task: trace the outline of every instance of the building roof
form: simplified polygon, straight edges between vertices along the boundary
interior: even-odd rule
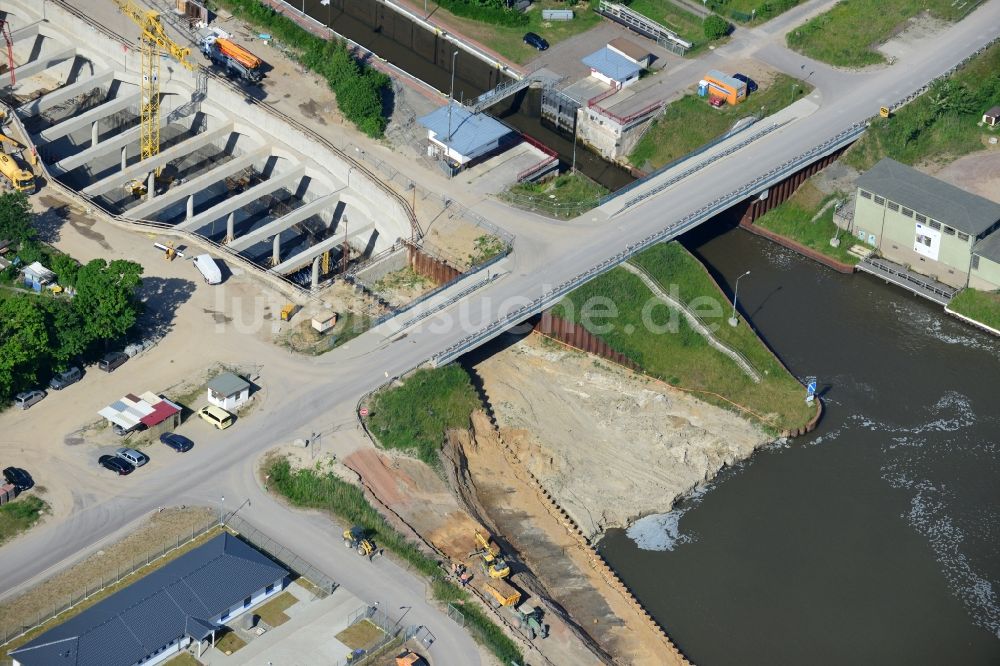
[[[718,70],[708,70],[706,77],[716,80],[718,82],[723,83],[731,87],[735,90],[738,90],[745,87],[746,83],[723,73]]]
[[[996,118],[1000,117],[1000,106],[994,106],[987,111],[984,115]]]
[[[214,392],[227,396],[232,396],[250,388],[250,384],[238,376],[231,372],[226,371],[216,376],[208,382],[208,388]]]
[[[49,282],[56,279],[55,273],[45,267],[40,262],[35,261],[22,269],[22,272],[26,275],[36,278],[39,282]]]
[[[638,74],[642,70],[639,65],[605,46],[601,49],[583,58],[582,62],[594,70],[615,81],[624,81]]]
[[[941,222],[970,235],[977,236],[1000,220],[1000,205],[954,186],[889,158],[884,158],[857,179],[857,186]]]
[[[161,400],[160,402],[153,404],[153,411],[139,420],[147,427],[153,427],[161,423],[181,411],[180,407],[173,403],[167,400]]]
[[[973,253],[986,258],[1000,265],[1000,231],[995,231],[987,236],[976,244],[973,249]]]
[[[635,61],[641,61],[651,56],[650,51],[635,43],[623,37],[619,37],[608,42],[608,46],[613,48]]]
[[[131,666],[186,634],[201,640],[211,632],[213,620],[253,593],[286,576],[289,572],[255,549],[228,533],[223,533],[36,638],[9,654],[24,666]]]
[[[420,123],[434,134],[434,139],[445,145],[451,150],[463,156],[476,155],[502,138],[510,134],[512,130],[501,122],[483,113],[474,114],[460,104],[451,101],[451,140],[448,140],[449,127],[448,106],[441,107],[419,119]]]
[[[131,429],[142,423],[149,427],[155,426],[180,411],[180,407],[173,403],[148,391],[139,396],[128,394],[99,411],[99,415],[127,430]]]

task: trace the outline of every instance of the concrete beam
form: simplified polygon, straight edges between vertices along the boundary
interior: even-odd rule
[[[228,247],[236,252],[241,252],[270,237],[277,235],[309,217],[337,204],[340,198],[340,194],[335,192],[320,197],[299,207],[291,212],[268,223],[263,226],[235,239],[228,243]]]
[[[41,57],[27,63],[17,66],[14,71],[15,77],[19,80],[23,81],[38,74],[75,56],[77,52],[72,48],[67,48],[49,56]],[[0,76],[0,88],[5,87],[10,85],[11,72],[6,72]]]
[[[102,87],[110,84],[114,77],[112,69],[104,69],[97,72],[92,76],[54,90],[36,99],[26,103],[17,109],[18,113],[23,117],[31,117],[97,87]]]
[[[137,92],[112,99],[81,114],[73,116],[45,130],[38,134],[39,141],[48,143],[88,126],[95,121],[101,120],[127,108],[141,103],[141,94]]]
[[[158,211],[190,195],[204,190],[211,185],[237,173],[259,161],[265,160],[270,153],[269,147],[261,147],[227,162],[196,177],[176,187],[170,189],[165,193],[151,201],[146,201],[132,208],[123,215],[127,217],[138,219],[147,219]]]
[[[276,174],[270,178],[194,216],[175,226],[176,230],[194,231],[214,220],[225,216],[257,199],[272,193],[301,179],[305,172],[304,167],[298,166],[285,172]]]
[[[35,23],[28,26],[12,31],[11,36],[12,43],[16,43],[31,38],[36,37],[39,33],[39,23]]]
[[[138,153],[141,133],[141,126],[135,126],[113,137],[106,139],[100,144],[96,146],[91,146],[79,152],[67,157],[55,164],[49,165],[49,169],[56,175],[70,171],[91,161],[95,155],[134,144]],[[167,125],[166,116],[162,115],[160,124],[161,129]]]
[[[122,185],[130,179],[144,177],[147,172],[193,152],[218,140],[226,137],[234,130],[231,122],[215,130],[204,132],[172,146],[149,159],[131,165],[126,168],[90,185],[81,191],[85,196],[96,196]],[[113,153],[118,146],[113,146],[110,141],[97,147],[97,151],[92,154],[92,158]]]
[[[313,259],[328,251],[341,246],[345,240],[343,235],[337,234],[318,243],[295,255],[271,269],[272,272],[284,275],[295,271],[310,264]],[[353,231],[348,231],[347,240],[375,232],[375,224],[370,224]]]

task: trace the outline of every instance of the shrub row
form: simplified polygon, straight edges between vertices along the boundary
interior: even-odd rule
[[[525,26],[529,21],[529,17],[524,13],[507,8],[503,0],[435,0],[440,7],[457,16],[473,19],[480,22],[509,27]]]

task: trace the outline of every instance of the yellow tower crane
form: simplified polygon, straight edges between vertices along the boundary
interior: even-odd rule
[[[195,65],[187,60],[190,49],[179,45],[167,36],[161,23],[159,13],[140,6],[133,0],[114,0],[120,11],[139,26],[142,64],[141,100],[140,160],[145,160],[158,154],[160,149],[160,93],[159,76],[161,52],[167,53],[179,64],[189,70],[193,70]],[[156,168],[156,176],[160,174],[160,168]]]

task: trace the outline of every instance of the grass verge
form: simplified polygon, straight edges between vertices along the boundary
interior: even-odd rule
[[[166,662],[166,666],[202,666],[202,663],[189,653],[185,652]]]
[[[558,218],[574,217],[594,208],[600,203],[600,198],[608,194],[609,190],[579,172],[568,172],[546,181],[514,184],[502,195],[504,199],[521,207],[542,212]]]
[[[836,66],[859,67],[885,62],[884,56],[874,49],[889,38],[910,19],[926,11],[938,18],[951,21],[958,20],[977,5],[974,1],[957,3],[952,0],[843,0],[830,9],[787,33],[786,39],[788,46],[807,56]]]
[[[992,46],[948,78],[935,83],[928,92],[893,113],[890,118],[876,118],[865,133],[844,155],[845,162],[863,172],[884,157],[890,157],[900,162],[912,165],[931,160],[949,162],[960,156],[983,149],[988,136],[997,136],[998,132],[978,127],[984,111],[1000,103],[1000,44]]]
[[[701,18],[670,0],[632,0],[624,3],[631,9],[657,22],[676,33],[683,39],[693,44],[692,50],[702,43],[707,41]]]
[[[264,473],[269,475],[274,488],[296,506],[328,511],[347,524],[360,526],[376,541],[377,545],[393,553],[422,574],[433,579],[432,589],[435,599],[445,603],[452,603],[465,618],[466,626],[473,638],[492,652],[501,663],[524,662],[518,647],[471,599],[467,592],[443,578],[438,562],[425,554],[391,527],[365,498],[361,489],[330,474],[310,469],[292,471],[288,459],[279,457],[265,463]]]
[[[836,193],[823,196],[808,180],[786,201],[773,209],[756,221],[756,225],[777,233],[843,263],[854,265],[861,260],[848,252],[856,244],[869,246],[836,226],[833,221],[835,211],[833,202],[845,196]],[[839,236],[842,242],[838,247],[830,246],[830,239]],[[819,217],[815,216],[823,209]]]
[[[729,131],[737,121],[764,110],[764,114],[773,114],[810,92],[813,88],[799,80],[784,74],[778,74],[773,82],[748,96],[742,104],[717,108],[711,106],[706,98],[688,95],[670,104],[643,136],[628,158],[632,164],[646,171],[651,171],[682,157]]]
[[[599,0],[584,0],[573,3],[560,0],[536,0],[525,14],[528,20],[524,25],[514,26],[492,25],[470,18],[459,17],[442,7],[432,10],[431,18],[451,26],[455,32],[485,46],[517,64],[528,62],[539,55],[538,51],[522,42],[524,34],[530,31],[539,34],[552,45],[588,30],[601,22],[602,17],[593,10]],[[570,21],[543,21],[542,9],[574,9],[574,19]],[[432,2],[432,7],[438,3]]]
[[[346,628],[335,636],[336,639],[353,650],[362,649],[366,650],[380,641],[385,636],[385,632],[379,627],[374,624],[367,618]]]
[[[49,509],[48,503],[34,495],[29,495],[7,503],[0,507],[0,545],[34,526]]]
[[[229,631],[222,636],[216,643],[215,648],[226,654],[234,653],[247,645],[234,631]]]
[[[761,383],[754,383],[733,360],[713,348],[673,309],[657,301],[637,276],[619,267],[595,279],[572,292],[555,308],[555,314],[581,324],[607,342],[611,347],[632,359],[648,374],[680,388],[698,391],[699,398],[732,410],[731,401],[751,411],[765,427],[775,431],[801,427],[813,417],[815,411],[804,403],[804,388],[776,359],[745,322],[734,328],[725,323],[731,305],[699,262],[678,243],[658,244],[631,260],[644,268],[669,294],[676,285],[677,297],[699,315],[720,341],[742,354],[762,376]],[[614,304],[617,314],[604,320],[586,313],[585,304],[600,299]]]
[[[254,611],[265,623],[272,627],[276,627],[287,622],[290,618],[283,612],[298,602],[298,601],[292,594],[287,592],[283,592]]]
[[[948,304],[949,309],[995,329],[1000,330],[1000,293],[981,291],[967,287],[957,294]]]
[[[732,18],[744,23],[752,21],[756,24],[760,24],[783,13],[799,4],[802,0],[707,0],[706,6],[721,15],[728,15]]]
[[[438,454],[447,429],[468,428],[471,411],[479,408],[480,403],[467,373],[455,363],[439,368],[418,370],[400,386],[385,389],[375,394],[371,403],[368,427],[382,446],[411,454],[433,467],[439,466]]]

